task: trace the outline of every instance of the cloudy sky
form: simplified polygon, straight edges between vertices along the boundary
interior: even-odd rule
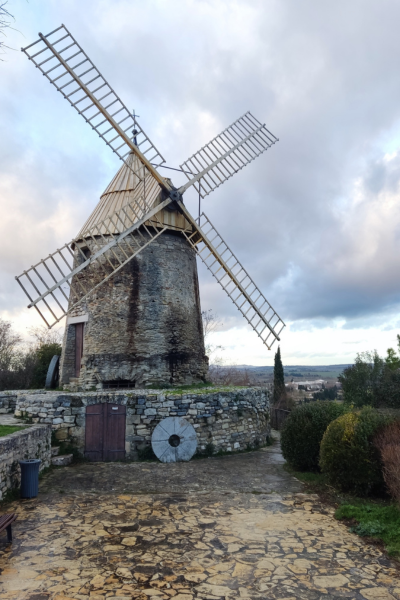
[[[140,115],[141,124],[172,167],[178,165],[248,109],[278,137],[280,142],[205,199],[202,207],[287,324],[282,336],[281,348],[285,364],[335,364],[352,362],[359,351],[376,348],[381,353],[394,344],[400,328],[400,78],[398,74],[400,3],[396,0],[336,0],[332,3],[313,0],[10,0],[7,7],[15,17],[14,29],[7,32],[8,49],[0,65],[0,317],[9,319],[24,336],[30,326],[40,323],[13,277],[75,236],[119,166],[118,160],[19,50],[64,22],[126,104]],[[223,323],[214,341],[224,346],[224,360],[241,364],[273,364],[273,352],[268,352],[209,274],[199,266],[202,307],[218,313]],[[194,208],[193,199],[187,197],[187,205]]]

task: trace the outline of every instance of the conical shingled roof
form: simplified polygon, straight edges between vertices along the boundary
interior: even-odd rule
[[[117,211],[129,204],[141,203],[145,190],[146,202],[147,206],[152,206],[160,192],[160,187],[151,175],[147,172],[142,164],[136,156],[132,152],[128,157],[126,162],[121,167],[101,196],[98,204],[81,229],[77,237],[78,238],[86,232],[107,219],[107,228],[104,224],[99,231],[105,235],[112,233],[122,233],[124,229],[122,222],[118,221],[113,224],[107,218],[111,216]],[[145,184],[143,181],[146,173]],[[133,218],[133,214],[128,215]]]
[[[75,239],[86,238],[85,233],[96,227],[94,235],[108,235],[112,233],[121,233],[138,219],[130,208],[129,205],[137,206],[140,210],[143,205],[143,196],[146,198],[146,210],[161,202],[161,191],[160,186],[144,167],[135,154],[131,153],[100,197],[100,201],[84,225]],[[146,222],[146,224],[160,226],[160,222],[172,230],[187,230],[191,227],[182,214],[174,210],[164,209],[157,214],[157,220],[152,218],[152,222]],[[120,210],[123,206],[131,220],[124,223],[124,213]],[[118,211],[120,211],[119,218],[109,219]]]

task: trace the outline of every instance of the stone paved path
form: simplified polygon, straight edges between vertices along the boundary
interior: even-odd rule
[[[299,599],[319,600],[323,599],[386,600],[400,599],[400,580],[396,565],[375,548],[367,545],[333,518],[333,511],[320,505],[317,497],[304,494],[300,484],[283,470],[278,446],[253,453],[167,465],[156,463],[132,463],[86,464],[54,470],[42,482],[38,499],[17,502],[8,507],[18,513],[12,548],[0,541],[0,598],[6,600],[78,600],[133,599],[216,600],[233,598],[294,600]]]

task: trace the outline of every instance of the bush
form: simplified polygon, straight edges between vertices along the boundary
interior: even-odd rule
[[[311,404],[306,404],[296,408],[292,411],[286,420],[281,435],[281,444],[283,456],[294,469],[302,471],[317,471],[319,468],[319,460],[320,444],[325,431],[329,424],[345,411],[345,406],[334,402],[315,402]]]
[[[380,452],[383,469],[383,476],[389,492],[392,497],[400,504],[400,421],[396,421],[387,425],[377,436],[375,440],[375,444]]]
[[[376,410],[370,407],[365,407],[359,412],[350,412],[339,417],[328,426],[321,443],[320,458],[320,466],[323,472],[327,474],[329,481],[335,486],[345,491],[363,495],[370,494],[382,493],[384,489],[384,482],[382,472],[382,467],[379,452],[372,439],[384,425],[388,422],[388,418],[382,415]]]

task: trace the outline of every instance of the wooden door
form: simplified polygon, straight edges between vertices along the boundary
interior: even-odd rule
[[[98,404],[96,405],[91,405],[86,407],[85,445],[85,457],[92,461],[103,461],[104,423],[104,404]]]
[[[85,446],[85,457],[92,461],[108,461],[123,460],[125,456],[126,406],[103,403],[105,404],[100,404],[87,406],[86,411]]]
[[[125,456],[125,439],[126,407],[121,405],[105,404],[105,428],[104,435],[103,458],[104,461],[108,461],[123,460]]]

